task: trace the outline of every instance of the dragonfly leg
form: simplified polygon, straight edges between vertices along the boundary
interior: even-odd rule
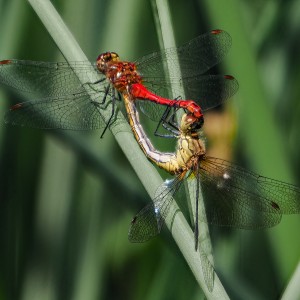
[[[120,92],[118,92],[118,101],[122,102],[122,96]]]
[[[99,102],[100,105],[104,105],[106,101],[106,99],[110,89],[110,85],[108,85],[105,89],[104,97],[103,98],[101,102]]]
[[[103,137],[106,131],[110,125],[115,112],[115,108],[116,98],[115,89],[113,89],[112,102],[111,100],[112,104],[112,109],[110,117],[104,129],[101,134],[100,138],[104,138]],[[109,91],[110,87],[109,84],[105,90],[105,95],[104,99],[101,104],[104,104],[106,99],[106,97]],[[107,103],[106,107],[108,105]]]
[[[106,109],[110,102],[108,102],[105,104],[107,97],[108,94],[110,89],[110,85],[109,85],[105,88],[104,93],[104,95],[102,100],[101,102],[93,100],[92,103],[96,106],[98,107],[96,108]]]
[[[173,116],[177,110],[177,108],[176,108],[168,106],[167,107],[160,120],[158,124],[154,133],[156,136],[168,138],[176,138],[178,135],[179,129],[178,131],[178,127],[177,123],[175,126],[170,120],[170,118],[169,116],[172,109],[175,111],[171,114]],[[160,126],[162,126],[168,131],[172,133],[173,134],[162,134],[158,132]]]
[[[96,85],[106,80],[106,78],[101,78],[103,79],[100,79],[94,82],[87,82],[83,84],[83,86],[88,85],[93,91],[97,92],[100,91],[96,88],[93,88],[98,86]]]
[[[164,136],[158,133],[159,128],[161,125],[165,120],[167,116],[168,115],[171,108],[169,107],[167,107],[159,121],[159,122],[155,130],[154,135],[162,137]]]
[[[96,91],[96,89],[95,89],[91,86],[96,85],[106,80],[106,78],[101,78],[103,79],[100,79],[94,82],[88,82],[84,84],[87,84],[93,89]]]
[[[174,106],[174,111],[171,115],[171,117],[165,122],[169,125],[178,131],[179,131],[179,127],[178,122],[176,119],[176,113],[178,109],[179,108],[175,108]]]

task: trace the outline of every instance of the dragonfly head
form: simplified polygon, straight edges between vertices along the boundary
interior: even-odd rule
[[[180,127],[181,132],[187,134],[192,134],[198,132],[202,127],[204,123],[204,119],[202,115],[200,118],[195,117],[193,114],[184,114],[182,117]]]
[[[117,53],[113,52],[106,52],[99,55],[96,62],[98,70],[103,73],[105,73],[107,69],[109,63],[113,62],[117,62],[120,61],[119,56]]]

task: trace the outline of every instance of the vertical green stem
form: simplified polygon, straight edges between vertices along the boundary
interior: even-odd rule
[[[199,227],[199,233],[200,249],[196,254],[198,253],[198,260],[202,266],[201,269],[201,280],[200,285],[208,299],[217,299],[221,292],[223,300],[228,298],[225,290],[217,276],[214,276],[213,264],[212,249],[209,233],[209,230],[206,222],[206,217],[201,190],[199,192],[199,215],[200,222],[202,221]],[[162,48],[170,48],[176,46],[172,23],[171,16],[167,0],[152,0],[152,5],[155,17],[158,35],[161,39],[160,43]],[[196,206],[195,199],[190,195],[197,195],[193,191],[196,189],[197,179],[192,182],[188,183],[186,190],[187,190],[187,199],[191,209],[194,221],[196,212]],[[167,63],[167,68],[169,71],[172,67],[172,72],[174,72],[174,67],[179,75],[180,73],[180,69],[179,60],[175,64],[173,60],[171,65]],[[182,88],[181,95],[184,96],[184,91]],[[208,272],[202,272],[205,268]],[[177,96],[173,94],[173,98]],[[192,249],[196,249],[194,245]],[[213,289],[213,285],[215,285],[215,289]],[[175,88],[179,91],[178,87]]]

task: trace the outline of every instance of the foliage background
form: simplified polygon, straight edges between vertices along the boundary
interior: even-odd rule
[[[0,299],[201,299],[201,291],[176,246],[167,232],[156,239],[143,245],[130,244],[127,240],[127,232],[131,218],[149,199],[126,159],[109,133],[100,141],[99,133],[53,132],[10,127],[3,124],[0,128],[0,217],[1,242],[0,253]],[[207,116],[205,128],[211,153],[217,157],[226,158],[263,175],[300,185],[299,126],[299,83],[300,78],[299,57],[300,5],[298,1],[238,1],[230,0],[194,1],[171,1],[170,5],[177,45],[211,29],[220,28],[229,32],[233,40],[233,47],[225,62],[225,72],[233,75],[239,80],[240,90],[227,107]],[[300,247],[299,234],[299,216],[284,217],[280,225],[273,229],[258,232],[212,228],[216,269],[231,299],[275,299],[282,293],[299,260]],[[65,0],[53,2],[89,59],[93,61],[102,51],[113,50],[129,61],[159,48],[151,3],[147,1]],[[62,60],[57,48],[28,3],[20,0],[1,0],[0,5],[0,59],[14,58],[51,61]],[[21,101],[1,91],[0,114],[4,113],[11,103]],[[165,150],[164,141],[154,141],[160,149]]]

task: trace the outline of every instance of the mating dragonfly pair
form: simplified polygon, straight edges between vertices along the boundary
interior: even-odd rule
[[[238,84],[234,77],[227,75],[202,75],[219,62],[226,54],[231,45],[231,36],[223,30],[214,30],[192,40],[179,48],[173,48],[150,54],[134,62],[122,61],[115,52],[107,52],[100,55],[95,64],[89,62],[57,63],[11,60],[0,61],[0,82],[5,85],[20,92],[26,99],[35,95],[36,99],[14,105],[5,115],[5,121],[10,124],[49,129],[53,128],[81,130],[102,128],[106,129],[115,121],[116,105],[119,94],[123,96],[129,122],[136,138],[147,157],[154,163],[176,177],[172,180],[160,187],[152,202],[138,213],[132,222],[128,238],[134,242],[143,242],[158,234],[168,213],[173,197],[186,179],[191,178],[196,181],[196,209],[197,211],[199,191],[202,190],[208,224],[213,224],[248,229],[265,228],[273,226],[279,223],[283,214],[300,213],[300,189],[295,186],[255,174],[224,160],[207,156],[203,140],[198,133],[203,123],[203,111],[222,104],[238,90]],[[163,123],[177,139],[177,150],[173,153],[161,153],[154,148],[144,132],[140,123],[136,106],[140,107],[141,111],[153,119],[160,121],[163,115],[160,107],[182,108],[185,112],[179,125],[164,114]],[[97,72],[100,78],[92,83],[88,79],[83,85],[79,78],[86,78],[92,67]],[[188,100],[171,100],[168,96],[171,86],[173,93],[180,95],[181,91],[175,88],[183,89]],[[198,213],[196,212],[195,229],[195,249],[198,245]],[[103,112],[111,107],[111,114],[109,120],[103,119]],[[176,67],[178,63],[180,67],[180,73]],[[170,69],[165,71],[167,65]]]

